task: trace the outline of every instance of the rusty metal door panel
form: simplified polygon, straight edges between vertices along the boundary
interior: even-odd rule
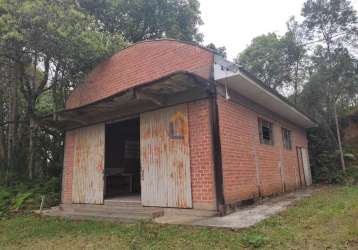
[[[305,177],[303,167],[303,160],[302,149],[301,147],[297,147],[296,149],[297,153],[298,165],[299,183],[301,187],[305,185],[306,185]]]
[[[302,160],[304,172],[306,183],[307,186],[310,186],[312,183],[312,179],[310,166],[308,153],[307,149],[303,148],[301,149],[302,155]]]
[[[141,180],[142,202],[143,206],[155,206],[168,207],[189,208],[193,207],[192,206],[190,168],[190,159],[189,136],[187,104],[186,104],[141,114],[140,121],[141,145]]]
[[[104,178],[103,179],[104,161],[105,131],[105,124],[102,124],[91,126],[75,130],[74,159],[72,193],[72,199],[73,203],[99,204],[103,204]]]

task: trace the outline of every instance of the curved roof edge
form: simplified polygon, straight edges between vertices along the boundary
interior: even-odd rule
[[[151,39],[137,42],[115,52],[98,63],[72,91],[66,102],[66,108],[77,106],[81,106],[85,103],[104,98],[107,93],[113,94],[108,84],[110,80],[115,82],[109,84],[118,84],[118,92],[127,88],[123,85],[134,85],[134,79],[140,84],[150,78],[154,79],[166,74],[171,71],[172,72],[183,70],[193,71],[200,70],[211,78],[214,51],[195,42],[183,41],[172,39]],[[93,94],[86,94],[84,91],[88,83],[95,83],[92,88],[98,90],[97,97],[93,97]],[[159,65],[163,65],[172,60],[171,65],[157,68],[151,72],[145,69]],[[181,55],[179,49],[193,51],[199,55],[197,56],[193,53],[189,53],[187,58],[182,52]],[[101,81],[105,82],[108,86],[104,86],[105,89],[101,89],[97,86]],[[138,57],[139,60],[118,60],[123,57],[127,58]],[[172,59],[166,55],[173,52],[177,56]],[[153,65],[149,65],[151,60],[142,59],[148,57],[154,60]],[[124,74],[120,75],[123,70],[129,79],[124,79]],[[138,69],[140,74],[132,72]],[[179,57],[179,62],[174,59]],[[150,51],[144,49],[150,47]],[[159,52],[158,56],[152,56]],[[138,79],[139,74],[142,79]],[[137,48],[140,53],[136,52]],[[116,73],[116,77],[112,76]],[[160,53],[164,51],[167,53]]]
[[[214,54],[216,54],[216,52],[212,49],[211,49],[199,44],[199,43],[192,41],[186,41],[177,39],[165,38],[160,38],[156,39],[149,39],[141,41],[140,41],[130,44],[126,47],[125,48],[114,53],[112,56],[123,51],[139,44],[146,43],[154,42],[169,41],[176,42],[184,44],[186,44],[203,49],[210,52]]]

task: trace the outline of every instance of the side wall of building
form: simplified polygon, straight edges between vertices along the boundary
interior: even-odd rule
[[[188,104],[188,113],[190,141],[191,180],[192,198],[194,208],[211,210],[216,209],[213,167],[211,127],[209,116],[209,103],[207,99],[196,101]],[[62,203],[72,203],[72,197],[73,163],[75,136],[76,130],[66,132],[64,165],[63,178],[63,182]]]
[[[218,96],[220,135],[222,150],[222,156],[224,187],[224,194],[226,203],[230,204],[260,196],[266,196],[280,192],[293,190],[299,186],[298,165],[296,147],[302,147],[307,148],[307,143],[306,134],[304,130],[293,125],[261,107],[257,107],[248,102],[246,106],[230,100],[226,100],[223,96]],[[258,125],[258,118],[263,118],[273,123],[274,145],[268,145],[260,144]],[[288,150],[283,147],[281,128],[286,128],[292,130],[292,150]]]

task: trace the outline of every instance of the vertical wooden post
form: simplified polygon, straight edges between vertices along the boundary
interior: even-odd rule
[[[334,103],[334,111],[335,121],[337,136],[338,145],[340,153],[340,156],[341,166],[344,173],[346,172],[346,167],[344,158],[344,154],[342,146],[341,138],[340,129],[338,118],[336,106],[336,103]]]

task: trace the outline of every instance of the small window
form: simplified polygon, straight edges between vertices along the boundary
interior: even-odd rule
[[[259,118],[258,123],[259,121],[259,127],[260,143],[263,144],[272,145],[274,144],[273,137],[273,129],[272,131],[273,126],[272,123],[265,120]]]
[[[282,128],[282,132],[283,144],[284,148],[289,150],[293,149],[292,148],[291,131],[285,128]]]

